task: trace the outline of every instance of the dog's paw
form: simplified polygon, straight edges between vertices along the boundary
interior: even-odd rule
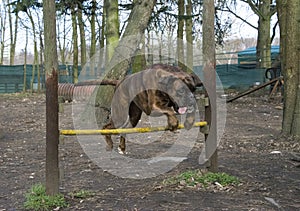
[[[174,125],[169,125],[168,124],[167,129],[173,132],[177,130],[178,128],[178,124]]]
[[[126,150],[122,150],[119,146],[118,148],[118,153],[122,155],[123,155],[127,154],[128,153],[124,151]]]

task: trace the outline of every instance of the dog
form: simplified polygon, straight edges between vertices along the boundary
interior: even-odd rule
[[[179,122],[176,115],[180,114],[181,115],[186,114],[186,118],[184,124],[185,128],[189,130],[193,125],[195,121],[196,102],[193,93],[197,86],[202,86],[202,83],[198,77],[193,73],[189,74],[178,67],[161,64],[156,64],[144,70],[126,77],[117,84],[115,90],[112,102],[111,113],[111,117],[109,123],[104,126],[103,129],[128,128],[135,127],[138,123],[143,112],[149,116],[156,116],[167,115],[167,129],[174,131],[178,128]],[[125,135],[121,135],[119,147],[118,149],[120,154],[125,154]],[[107,150],[113,150],[113,143],[110,135],[105,135],[105,139],[107,144]]]

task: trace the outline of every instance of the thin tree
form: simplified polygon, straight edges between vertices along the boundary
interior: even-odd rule
[[[91,31],[91,35],[90,58],[93,57],[93,56],[96,52],[96,42],[97,44],[96,35],[96,16],[97,4],[96,0],[92,0],[91,13],[90,23]]]
[[[5,2],[3,1],[0,6],[1,17],[0,18],[0,65],[4,64],[3,63],[4,56],[5,44],[6,29],[6,25],[7,11],[5,8],[6,6]]]
[[[184,0],[178,0],[178,20],[177,37],[177,54],[178,66],[184,69],[185,69],[184,60],[184,45],[183,41],[184,23],[184,14],[185,10],[184,5]]]
[[[193,66],[193,27],[192,10],[193,8],[191,0],[187,0],[186,11],[186,16],[187,16],[185,20],[186,24],[186,39],[187,43],[186,48],[186,63],[188,73],[194,71],[191,69]]]
[[[79,54],[78,47],[78,41],[77,24],[77,19],[76,10],[77,6],[74,2],[74,4],[72,4],[71,12],[72,22],[72,31],[73,49],[73,83],[77,83],[78,81],[78,58]]]
[[[80,38],[80,51],[81,61],[81,65],[85,65],[87,57],[86,54],[86,41],[85,30],[85,26],[83,18],[83,5],[81,1],[78,1],[78,6],[77,13],[78,23]]]
[[[9,21],[10,39],[10,62],[9,60],[10,65],[13,65],[14,63],[15,53],[17,38],[18,33],[18,29],[19,23],[18,25],[19,18],[19,14],[18,16],[19,10],[19,8],[18,7],[11,11],[11,4],[9,4],[9,0],[7,0],[8,8]],[[13,22],[12,14],[14,13],[15,15],[15,20],[13,25],[12,21]],[[17,5],[19,5],[18,3]]]
[[[60,14],[58,17],[62,23],[63,24],[57,24],[57,34],[59,35],[57,38],[58,47],[59,51],[60,60],[61,64],[66,64],[67,49],[67,43],[68,45],[67,39],[68,31],[66,25],[67,20],[66,19],[66,14]],[[62,25],[62,30],[61,28]]]
[[[28,30],[26,27],[26,36],[25,41],[24,56],[24,66],[23,81],[23,92],[26,92],[26,85],[27,79],[26,81],[27,75],[27,55],[28,39]]]

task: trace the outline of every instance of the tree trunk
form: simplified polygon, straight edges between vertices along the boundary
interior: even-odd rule
[[[26,13],[31,23],[32,27],[33,36],[34,44],[34,58],[32,72],[31,87],[31,91],[33,91],[33,87],[35,76],[35,69],[37,66],[37,71],[38,75],[37,73],[38,77],[40,73],[39,71],[38,58],[37,42],[36,33],[36,29],[32,14],[31,13],[29,9]]]
[[[187,71],[189,72],[193,72],[193,35],[192,12],[192,4],[191,0],[187,0],[186,11],[187,18],[186,19],[186,37],[187,45],[186,47],[187,51],[186,61]]]
[[[91,17],[90,21],[91,33],[91,40],[90,53],[90,57],[91,59],[96,52],[96,16],[97,4],[96,0],[92,0]]]
[[[104,3],[105,10],[106,14],[106,26],[105,24],[106,30],[105,29],[106,39],[106,61],[109,62],[113,55],[115,49],[118,44],[119,38],[120,38],[119,31],[119,15],[118,4],[118,0],[105,0]]]
[[[58,104],[57,87],[58,89],[57,80],[57,74],[58,64],[56,40],[56,19],[55,0],[48,0],[43,2],[44,29],[45,49],[45,59],[46,81],[46,191],[48,195],[53,195],[59,193],[59,168],[58,161],[59,163],[58,154],[59,133],[58,122]]]
[[[300,81],[300,67],[299,44],[300,40],[299,23],[299,17],[300,13],[299,4],[298,0],[278,0],[277,2],[279,22],[280,26],[281,55],[282,67],[282,71],[284,78],[284,106],[283,115],[282,132],[287,135],[296,136],[300,137],[300,87],[299,89]]]
[[[14,31],[13,29],[12,18],[11,16],[10,5],[8,5],[8,6],[9,14],[9,18],[10,36],[10,43],[11,41],[10,48],[10,65],[12,65],[14,64],[15,52],[17,38],[18,30],[18,19],[19,21],[18,11],[16,11],[15,16]],[[7,3],[9,4],[9,0],[7,0]]]
[[[26,85],[27,79],[26,81],[27,75],[27,54],[28,38],[28,30],[26,27],[26,35],[25,42],[24,57],[24,66],[23,81],[23,92],[26,92]]]
[[[0,39],[0,65],[4,64],[3,63],[4,55],[5,44],[6,30],[6,22],[7,12],[8,14],[9,12],[9,16],[11,16],[10,11],[10,6],[5,5],[4,1],[3,3],[2,1],[3,7],[8,7],[8,12],[6,10],[5,10],[0,19],[1,23],[0,21],[0,28],[1,26],[0,30],[1,34],[0,35],[1,36]]]
[[[144,34],[141,40],[141,43],[137,52],[137,54],[134,58],[132,66],[132,73],[134,73],[138,72],[142,70],[146,67],[146,63],[145,50],[145,34]]]
[[[61,33],[60,28],[60,24],[57,24],[57,33],[61,35],[62,33],[62,42],[60,38],[58,38],[58,47],[60,55],[60,60],[61,64],[66,64],[66,42],[67,38],[66,25],[66,15],[62,15],[61,17],[63,18],[63,27],[62,25],[63,29]]]
[[[105,9],[103,6],[103,12],[101,25],[99,20],[98,25],[100,30],[101,29],[100,31],[99,29],[99,41],[100,49],[99,58],[100,56],[99,60],[101,65],[102,66],[97,68],[101,68],[104,67],[106,63],[105,62],[105,49],[104,51],[105,43],[105,30],[106,16]],[[97,72],[96,75],[98,75]]]
[[[275,14],[276,10],[275,8],[271,8],[270,5],[270,1],[268,0],[259,0],[257,5],[254,4],[252,0],[247,0],[248,3],[251,8],[256,15],[258,15],[259,19],[258,24],[258,33],[256,50],[257,52],[257,66],[261,68],[270,68],[271,66],[271,40],[270,29],[271,17]]]
[[[127,26],[121,39],[113,54],[111,61],[105,68],[108,72],[104,79],[110,79],[119,80],[124,78],[132,62],[132,59],[135,55],[142,38],[144,32],[148,25],[156,0],[148,1],[150,0],[141,0],[134,4],[133,8],[129,17]],[[102,86],[96,93],[96,100],[95,98],[96,104],[96,109],[95,113],[90,113],[88,107],[83,117],[83,120],[89,118],[89,115],[96,115],[97,121],[99,126],[106,122],[107,120],[108,111],[110,110],[112,97],[114,92],[114,87],[110,86]]]
[[[85,30],[82,15],[82,5],[81,2],[79,6],[78,4],[78,9],[77,13],[78,17],[78,23],[80,36],[80,40],[81,48],[80,46],[81,58],[81,66],[85,65],[86,61],[86,43]]]
[[[184,55],[184,48],[183,37],[184,21],[184,17],[183,19],[185,9],[184,8],[184,0],[178,0],[178,20],[177,37],[177,52],[178,62],[178,66],[184,69],[185,69],[184,60],[185,62]]]
[[[263,0],[261,4],[259,4],[259,8],[258,8],[260,12],[258,24],[258,40],[257,51],[258,55],[259,63],[258,62],[260,68],[270,68],[271,66],[271,48],[270,29],[271,17],[269,13],[270,13],[270,1]]]
[[[73,34],[72,32],[73,46],[73,83],[77,83],[78,81],[78,42],[77,25],[76,10],[75,5],[72,9],[71,16],[72,14],[72,28]]]

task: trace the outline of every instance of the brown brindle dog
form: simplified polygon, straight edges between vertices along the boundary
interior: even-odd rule
[[[195,120],[196,102],[193,93],[195,91],[196,87],[202,84],[199,78],[194,74],[189,74],[178,67],[160,64],[156,64],[140,72],[128,76],[117,84],[112,103],[111,114],[111,118],[109,123],[102,128],[105,129],[128,128],[137,126],[143,112],[152,116],[166,115],[168,120],[168,130],[175,131],[178,127],[179,122],[176,116],[178,114],[186,114],[186,118],[184,125],[186,129],[190,129],[193,125]],[[125,151],[125,136],[121,135],[120,140],[119,151],[122,155]],[[105,135],[108,150],[112,150],[113,146],[111,135]]]

